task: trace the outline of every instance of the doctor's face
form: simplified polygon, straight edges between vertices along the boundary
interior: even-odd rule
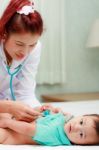
[[[6,38],[4,44],[4,49],[7,54],[11,57],[11,59],[17,60],[17,61],[22,59],[28,55],[33,49],[37,43],[38,39],[39,39],[40,35],[36,34],[33,34],[29,32],[25,33],[15,33],[11,34],[7,37]]]
[[[83,116],[79,117],[76,117],[72,119],[68,122],[65,124],[64,129],[68,138],[71,139],[69,140],[75,144],[82,144],[80,145],[89,144],[94,144],[99,142],[99,138],[97,134],[95,129],[95,125],[94,120],[95,122],[95,117],[89,116]]]

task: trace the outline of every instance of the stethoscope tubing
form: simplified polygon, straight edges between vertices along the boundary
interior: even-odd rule
[[[18,69],[12,73],[11,74],[10,68],[11,67],[7,66],[7,70],[9,75],[10,75],[10,90],[12,99],[15,101],[16,99],[13,89],[13,79],[14,75],[15,75],[21,70],[22,66],[23,65],[19,65],[16,69]]]
[[[5,66],[4,62],[3,65],[10,77],[10,89],[12,100],[15,101],[16,99],[13,89],[13,77],[19,73],[22,69],[25,64],[28,60],[29,56],[22,62],[23,63],[19,65],[16,69],[17,70],[12,73],[10,70],[10,67],[7,65]]]

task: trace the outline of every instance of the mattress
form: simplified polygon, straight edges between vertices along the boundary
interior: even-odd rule
[[[99,115],[99,100],[89,100],[87,101],[67,102],[58,102],[52,103],[53,106],[62,108],[63,111],[72,113],[72,114],[76,116],[84,114],[93,113],[98,113]],[[99,150],[99,146],[81,146],[79,145],[75,146],[77,145],[73,146],[57,146],[53,147],[49,146],[43,146],[39,145],[41,146],[33,145],[2,145],[1,143],[0,148],[0,150],[12,150],[10,149],[17,150],[25,150],[23,149],[32,150]]]

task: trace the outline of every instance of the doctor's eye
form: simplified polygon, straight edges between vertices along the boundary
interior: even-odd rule
[[[24,45],[17,44],[17,46],[22,46]]]
[[[80,120],[80,125],[83,125],[83,119]]]
[[[16,43],[17,46],[23,46],[23,44]]]
[[[35,44],[31,45],[30,44],[30,48],[33,48],[37,45]]]

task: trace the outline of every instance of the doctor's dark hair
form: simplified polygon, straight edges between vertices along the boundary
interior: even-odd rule
[[[34,34],[36,33],[37,34],[41,35],[43,31],[43,21],[41,15],[35,10],[34,12],[29,14],[30,15],[18,14],[17,11],[20,10],[23,6],[30,5],[30,1],[28,0],[10,0],[10,2],[8,6],[5,10],[0,20],[0,41],[4,38],[4,34],[7,33],[8,37],[11,33],[21,33],[30,32]]]

